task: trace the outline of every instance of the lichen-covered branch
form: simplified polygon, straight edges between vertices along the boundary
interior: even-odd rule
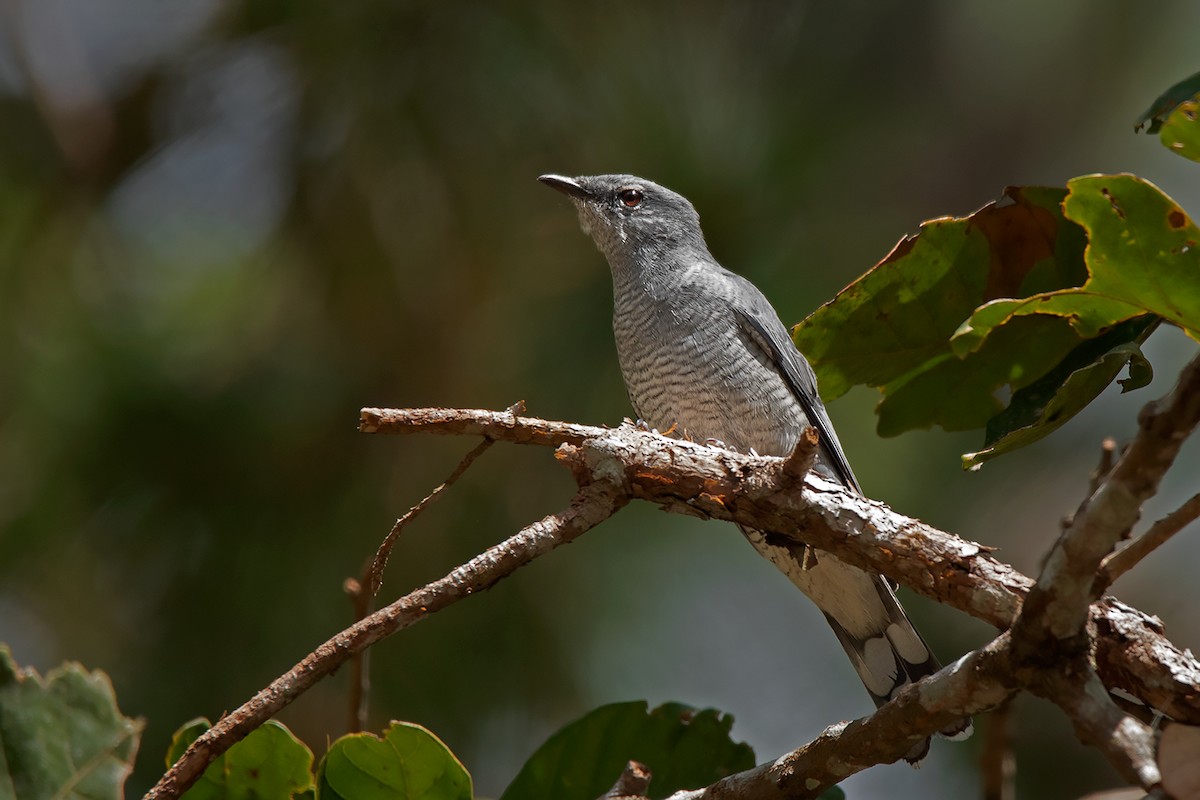
[[[581,489],[568,510],[545,518],[430,584],[372,614],[326,642],[278,679],[199,738],[146,797],[177,798],[214,758],[316,682],[369,645],[499,580],[534,558],[592,528],[631,499],[643,499],[673,511],[739,523],[834,553],[849,564],[881,573],[925,595],[1010,631],[904,692],[867,719],[828,729],[820,738],[778,760],[682,797],[750,800],[809,797],[858,770],[900,757],[912,744],[962,716],[994,707],[1022,688],[1050,698],[1070,715],[1081,737],[1096,744],[1122,772],[1148,789],[1157,782],[1152,732],[1107,700],[1106,687],[1118,687],[1181,721],[1200,724],[1200,662],[1167,640],[1159,621],[1108,597],[1092,602],[1096,567],[1137,518],[1129,509],[1153,492],[1187,432],[1200,420],[1200,358],[1186,369],[1177,391],[1143,414],[1140,436],[1105,476],[1056,549],[1063,554],[1043,571],[1038,584],[990,555],[988,548],[931,527],[807,472],[816,442],[807,435],[789,458],[756,457],[672,439],[628,425],[613,429],[522,417],[516,408],[501,412],[453,409],[363,409],[360,426],[364,432],[475,435],[498,441],[557,447],[557,457],[574,473]],[[1027,656],[1040,619],[1056,620],[1055,630],[1079,636],[1088,622],[1094,647],[1069,650],[1063,663],[1037,664]],[[1097,542],[1081,542],[1076,530],[1096,531]],[[1090,569],[1085,592],[1079,574]]]
[[[363,429],[391,433],[419,431],[487,436],[502,441],[560,447],[558,457],[579,475],[596,475],[622,484],[632,496],[695,516],[740,522],[802,541],[828,551],[851,564],[882,573],[917,592],[1006,630],[1012,624],[1034,581],[990,555],[986,547],[939,530],[810,474],[799,491],[777,489],[786,459],[745,455],[653,434],[631,425],[603,428],[513,416],[505,412],[441,409],[363,410]],[[1103,635],[1097,637],[1096,666],[1102,680],[1181,720],[1200,725],[1200,662],[1165,639],[1161,622],[1109,597],[1092,606],[1091,617]]]

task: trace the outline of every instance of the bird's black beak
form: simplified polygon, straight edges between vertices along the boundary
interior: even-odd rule
[[[553,174],[540,175],[538,180],[544,184],[562,193],[579,200],[589,200],[593,199],[592,193],[575,179]]]

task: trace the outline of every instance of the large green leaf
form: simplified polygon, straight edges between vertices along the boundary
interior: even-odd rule
[[[949,338],[977,307],[991,299],[1021,296],[1080,283],[1087,277],[1082,258],[1085,241],[1081,229],[1063,220],[1059,205],[1067,193],[1063,189],[1035,187],[1006,189],[1005,202],[989,204],[966,218],[941,218],[924,223],[917,235],[903,238],[885,259],[794,328],[794,341],[817,370],[823,397],[831,401],[858,383],[878,387],[904,385],[915,374],[938,365],[950,354]],[[981,375],[994,388],[1004,380]],[[919,425],[941,424],[935,416]]]
[[[87,672],[78,664],[69,663],[54,669],[43,680],[34,670],[18,668],[7,646],[0,644],[0,798],[61,798],[65,800],[97,800],[123,797],[123,785],[132,768],[142,726],[140,722],[124,717],[117,707],[111,683],[102,671]]]
[[[312,752],[282,724],[272,720],[257,728],[215,760],[198,780],[184,795],[185,800],[268,800],[276,798],[293,798],[313,787]],[[185,723],[174,734],[166,756],[167,766],[173,764],[193,741],[211,727],[208,720],[199,718]]]
[[[322,800],[472,800],[472,781],[465,768],[443,742],[425,728],[411,723],[393,722],[382,738],[367,733],[346,735],[335,741],[321,763],[317,780],[317,799]]]
[[[1095,175],[1072,179],[1063,205],[1066,216],[1086,229],[1089,243],[1085,254],[1089,277],[1082,285],[1011,300],[998,300],[979,308],[955,335],[953,347],[960,356],[976,350],[996,329],[1024,315],[1059,316],[1067,320],[1082,338],[1091,338],[1121,322],[1150,312],[1177,325],[1196,338],[1200,338],[1200,230],[1173,200],[1149,183],[1132,175]]]
[[[652,770],[650,797],[661,798],[681,789],[704,787],[731,773],[751,768],[755,764],[753,751],[747,744],[734,742],[728,737],[734,719],[713,709],[697,710],[681,704],[666,704],[649,711],[645,701],[604,705],[555,733],[530,757],[500,800],[538,800],[543,797],[558,800],[593,800],[608,791],[629,760],[638,760]]]
[[[944,218],[925,223],[917,236],[904,239],[886,259],[795,328],[793,336],[816,370],[823,397],[833,399],[856,383],[878,387],[883,395],[877,409],[879,434],[887,436],[936,424],[950,431],[986,428],[985,450],[964,457],[968,467],[1041,438],[1086,406],[1127,366],[1132,373],[1124,388],[1139,386],[1150,370],[1138,346],[1160,318],[1170,321],[1200,339],[1200,231],[1176,203],[1148,182],[1131,175],[1076,177],[1065,190],[1032,188],[1008,189],[1009,205],[992,204],[965,218]]]
[[[911,429],[939,425],[950,431],[981,428],[1003,408],[996,391],[1006,385],[1017,390],[1044,375],[1081,342],[1080,336],[1061,318],[1034,319],[1010,326],[991,342],[983,343],[967,359],[952,349],[951,338],[977,307],[997,298],[1018,297],[1082,283],[1088,277],[1082,256],[1086,242],[1083,230],[1061,216],[1065,189],[1027,187],[1006,189],[1005,202],[991,204],[965,218],[944,218],[926,222],[916,236],[904,238],[889,256],[794,329],[794,339],[816,369],[823,398],[834,399],[856,383],[879,387],[884,395],[878,407],[880,435],[889,436]]]

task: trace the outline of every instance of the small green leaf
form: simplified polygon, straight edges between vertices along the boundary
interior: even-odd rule
[[[472,800],[472,781],[465,768],[441,740],[423,727],[411,723],[393,722],[382,738],[367,733],[346,735],[334,742],[320,765],[317,781],[317,797],[325,800]]]
[[[53,669],[43,680],[34,670],[18,668],[7,646],[0,644],[0,797],[24,798],[83,797],[93,800],[124,797],[123,787],[136,754],[142,722],[124,717],[117,707],[111,683],[102,671],[87,672],[79,664],[69,663]]]
[[[1200,73],[1197,73],[1172,86],[1159,96],[1147,110],[1138,119],[1135,123],[1135,131],[1140,131],[1144,127],[1148,126],[1146,133],[1151,134],[1158,133],[1169,115],[1182,103],[1200,94]]]
[[[188,721],[179,727],[172,736],[165,758],[165,764],[169,768],[181,757],[189,746],[202,734],[211,728],[211,724],[207,718],[199,717]]]
[[[754,753],[748,745],[731,741],[729,734],[734,719],[713,709],[696,710],[682,704],[666,704],[649,711],[645,701],[604,705],[556,732],[535,752],[503,794],[500,800],[533,800],[540,797],[561,800],[593,800],[609,790],[630,759],[644,763],[652,772],[650,796],[659,799],[679,790],[707,786],[725,776],[754,766]]]
[[[1200,94],[1182,103],[1173,110],[1163,123],[1160,132],[1160,139],[1164,146],[1172,152],[1194,161],[1200,161]]]
[[[185,800],[254,800],[269,798],[294,798],[313,787],[312,752],[281,723],[271,720],[256,729],[215,760],[198,780],[183,796]],[[168,748],[166,762],[169,767],[177,760],[192,742],[211,727],[207,719],[197,718],[186,723],[176,731]]]

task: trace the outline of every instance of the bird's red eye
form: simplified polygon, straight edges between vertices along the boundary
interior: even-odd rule
[[[628,208],[635,208],[640,205],[643,199],[643,193],[636,189],[626,189],[621,191],[619,195],[622,203]]]

